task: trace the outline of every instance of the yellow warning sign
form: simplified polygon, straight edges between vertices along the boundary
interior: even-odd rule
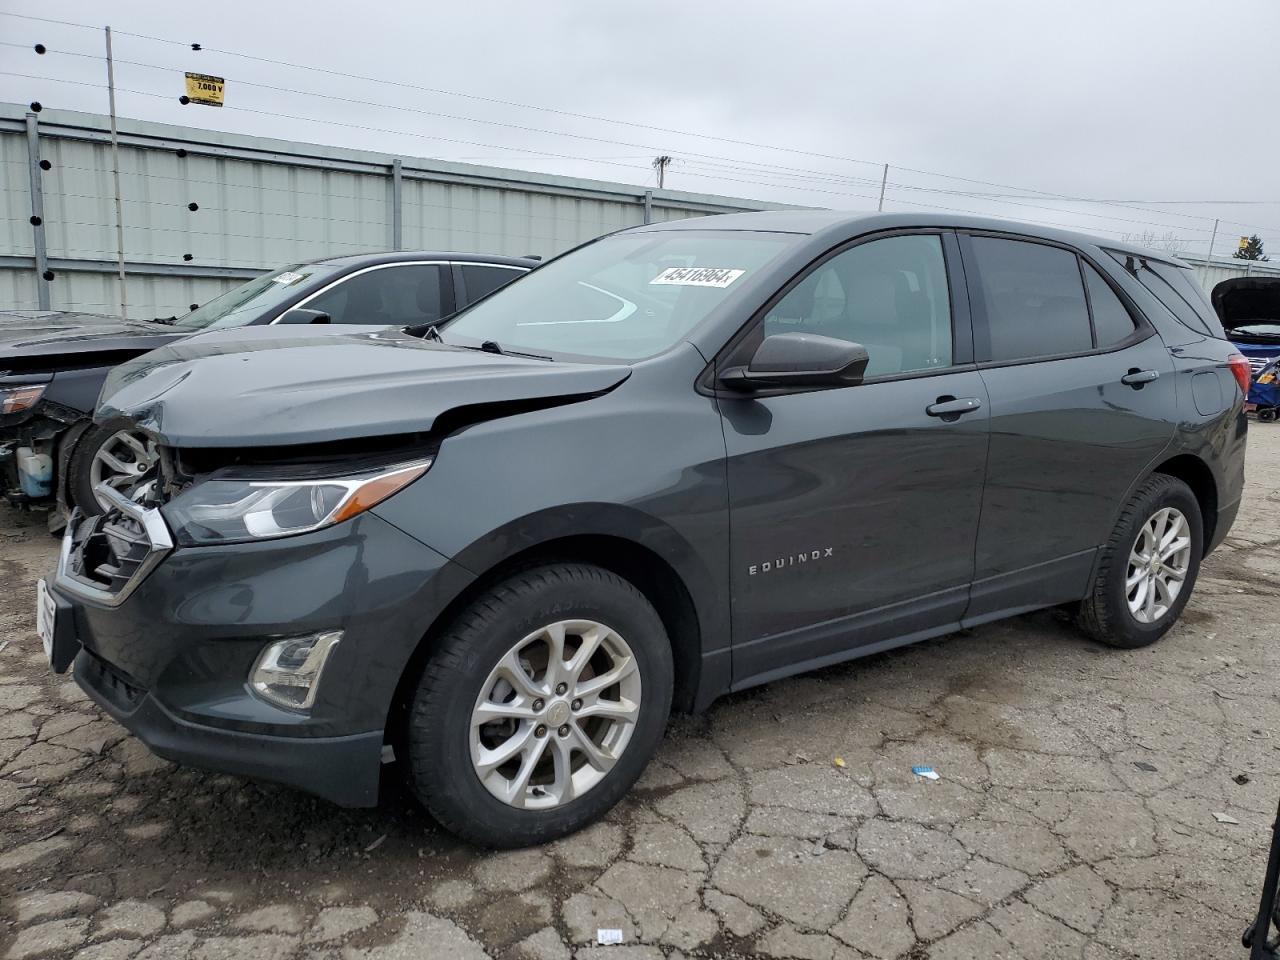
[[[186,97],[193,103],[220,107],[224,105],[224,78],[203,74],[186,72],[185,76],[186,84]]]

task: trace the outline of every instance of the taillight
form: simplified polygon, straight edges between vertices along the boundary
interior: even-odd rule
[[[1248,359],[1243,355],[1236,353],[1228,357],[1228,364],[1243,394],[1248,395],[1251,377],[1251,369]]]

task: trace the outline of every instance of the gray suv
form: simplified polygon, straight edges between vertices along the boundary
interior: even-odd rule
[[[111,510],[71,522],[56,572],[40,588],[39,626],[55,671],[68,670],[95,700],[159,754],[182,763],[290,784],[345,805],[375,805],[383,759],[394,755],[425,806],[447,827],[479,843],[511,847],[558,838],[603,815],[636,781],[661,739],[670,710],[701,710],[725,692],[1039,608],[1069,605],[1092,638],[1126,649],[1155,642],[1174,624],[1192,592],[1201,559],[1225,537],[1241,499],[1247,370],[1185,266],[1150,251],[1014,223],[942,216],[764,212],[650,225],[601,238],[544,265],[443,324],[319,336],[307,328],[246,328],[173,344],[115,369],[97,417],[124,418],[157,443],[157,465],[127,491],[105,490]]]

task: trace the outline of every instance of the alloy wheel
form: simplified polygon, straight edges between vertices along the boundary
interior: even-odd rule
[[[1184,514],[1176,508],[1166,506],[1153,514],[1141,528],[1131,550],[1126,573],[1125,590],[1130,613],[1141,623],[1155,623],[1168,613],[1182,589],[1190,567],[1192,540],[1190,526]]]
[[[474,704],[470,726],[470,752],[475,773],[492,795],[513,808],[546,809],[562,806],[599,784],[616,764],[631,739],[641,709],[641,678],[634,654],[624,639],[612,627],[590,620],[564,620],[540,628],[516,643],[489,673]]]
[[[95,489],[102,482],[128,497],[132,488],[154,467],[158,459],[156,442],[138,431],[120,430],[108,437],[94,453],[90,466],[90,485]],[[103,511],[109,510],[111,505],[95,493],[95,498]]]

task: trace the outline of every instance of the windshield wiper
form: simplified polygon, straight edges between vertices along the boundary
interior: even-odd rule
[[[499,344],[493,340],[484,340],[480,345],[479,349],[485,352],[495,354],[502,355],[504,352]]]

